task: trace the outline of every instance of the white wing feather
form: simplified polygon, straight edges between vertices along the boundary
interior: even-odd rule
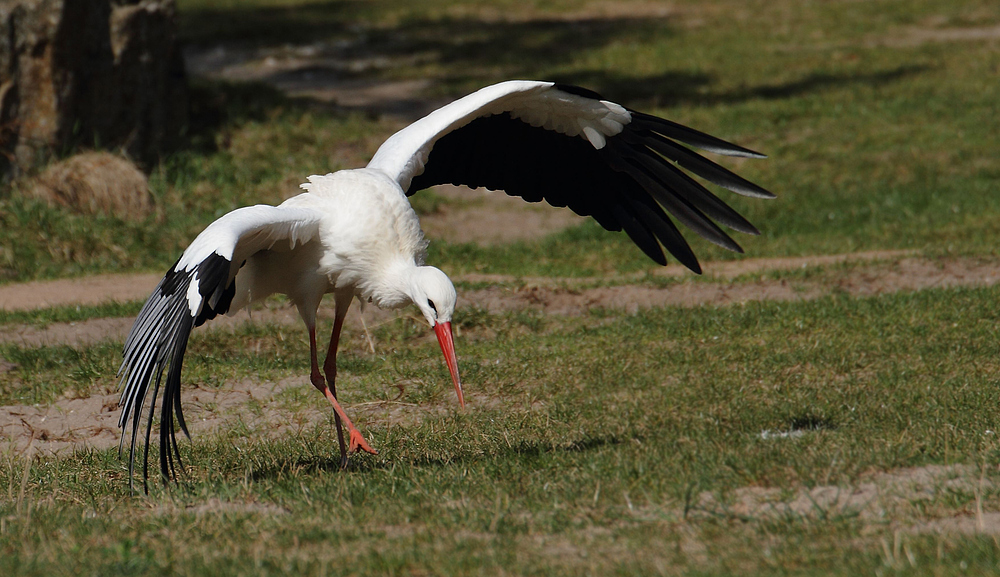
[[[184,252],[175,267],[176,271],[191,272],[212,254],[217,254],[230,262],[230,270],[227,283],[233,279],[245,259],[257,252],[271,248],[277,242],[287,239],[292,249],[298,244],[310,241],[318,232],[322,213],[307,208],[263,205],[255,205],[234,210],[216,220],[200,233]],[[188,289],[188,306],[193,316],[197,316],[203,304],[196,275]]]
[[[448,133],[462,127],[477,118],[505,112],[533,126],[555,131],[573,137],[586,138],[597,150],[604,146],[608,137],[618,134],[631,120],[631,115],[624,107],[612,102],[583,97],[560,90],[551,82],[527,81],[508,81],[486,87],[436,110],[393,135],[382,144],[367,167],[381,170],[398,182],[404,191],[408,190],[412,178],[422,173],[435,142]]]
[[[317,234],[322,213],[307,208],[283,206],[255,205],[234,210],[219,218],[203,230],[187,248],[178,262],[176,269],[189,271],[214,252],[232,262],[240,262],[248,256],[268,248],[280,240],[288,240],[292,247],[309,241]]]

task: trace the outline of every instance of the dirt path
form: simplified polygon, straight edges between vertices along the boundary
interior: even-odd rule
[[[49,281],[40,281],[0,286],[0,310],[11,311],[32,310],[41,308],[72,305],[96,305],[116,301],[123,302],[146,298],[162,277],[162,273],[129,275],[115,274]]]
[[[435,188],[435,194],[449,200],[436,211],[421,217],[422,227],[430,238],[456,243],[476,243],[481,245],[536,239],[578,224],[585,219],[566,209],[554,209],[546,204],[531,204],[499,192],[491,192],[484,189],[470,190],[464,187],[443,186]],[[162,272],[132,275],[112,274],[70,279],[33,282],[0,286],[0,310],[15,311],[67,305],[96,305],[112,301],[128,301],[145,299],[161,278]]]
[[[150,273],[129,275],[116,274],[5,285],[0,286],[0,310],[11,311],[31,310],[49,307],[80,305],[96,305],[109,302],[123,302],[145,299],[160,280],[162,274]],[[910,254],[904,251],[874,251],[851,254],[753,259],[726,262],[704,263],[704,278],[729,280],[740,276],[777,270],[791,270],[809,267],[866,261],[888,261],[897,260]],[[574,278],[528,277],[524,278],[501,275],[467,275],[455,278],[456,281],[481,282],[505,282],[520,281],[537,286],[557,286],[593,284],[597,281],[629,280],[643,277],[643,273],[617,279],[605,277],[600,279]],[[668,266],[655,271],[653,276],[673,278],[691,277],[691,273],[679,266]]]
[[[994,285],[1000,280],[1000,261],[975,259],[929,259],[898,252],[865,253],[801,258],[755,259],[723,263],[710,263],[706,266],[708,281],[692,279],[659,287],[646,283],[584,288],[600,279],[515,279],[511,277],[472,275],[461,280],[505,282],[509,284],[459,293],[459,307],[478,307],[494,313],[534,308],[547,314],[578,315],[596,308],[611,308],[633,312],[648,307],[718,305],[767,300],[807,300],[838,292],[859,296],[938,287]],[[0,303],[14,310],[36,308],[58,301],[62,305],[100,302],[105,289],[123,299],[143,298],[157,279],[148,275],[127,276],[115,275],[78,280],[64,280],[0,287]],[[102,318],[70,323],[53,323],[43,327],[31,325],[8,325],[0,328],[0,343],[34,346],[67,344],[84,345],[107,339],[123,340],[132,323],[133,318]],[[207,325],[206,330],[228,330],[248,320],[296,325],[300,319],[290,306],[275,310],[263,310],[217,319]],[[764,273],[797,270],[806,267],[827,267],[801,279],[770,279]],[[369,306],[363,315],[369,326],[409,312],[380,311]],[[355,306],[348,319],[347,330],[362,331],[361,314]],[[660,277],[687,274],[676,267],[658,270]],[[735,278],[762,275],[759,279],[734,282]],[[68,286],[81,287],[70,293]],[[330,314],[323,308],[320,316]]]

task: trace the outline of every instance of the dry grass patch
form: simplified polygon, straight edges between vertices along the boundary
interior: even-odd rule
[[[105,152],[85,152],[51,165],[23,189],[29,196],[85,214],[103,214],[112,215],[124,220],[141,221],[153,214],[154,205],[145,174],[127,159]]]

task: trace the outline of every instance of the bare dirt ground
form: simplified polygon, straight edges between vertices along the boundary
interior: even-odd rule
[[[975,259],[929,259],[902,252],[877,252],[797,258],[749,259],[733,262],[705,264],[707,280],[697,280],[677,266],[656,271],[657,276],[688,278],[662,287],[645,283],[585,288],[605,279],[518,278],[497,276],[470,275],[457,280],[506,282],[499,286],[460,292],[458,307],[477,307],[493,313],[531,309],[547,314],[576,315],[603,308],[634,312],[648,307],[722,305],[767,300],[791,301],[812,299],[838,292],[859,297],[908,290],[962,286],[990,286],[1000,281],[1000,261]],[[0,287],[0,308],[7,310],[31,309],[54,305],[92,304],[109,300],[143,299],[159,279],[152,275],[112,275],[85,279],[61,280]],[[44,326],[29,325],[6,325],[0,332],[0,343],[34,346],[66,344],[81,345],[108,339],[123,340],[132,323],[132,318],[102,318],[69,323],[54,323]],[[292,324],[301,322],[291,306],[273,310],[265,309],[214,320],[206,326],[206,330],[229,330],[246,320]],[[382,322],[401,313],[381,311],[368,306],[363,316],[369,324]],[[769,273],[820,267],[820,271],[800,278],[768,278]],[[361,313],[355,307],[348,319],[348,330],[362,331]],[[625,282],[637,277],[616,279]],[[115,299],[104,298],[114,293]]]
[[[940,21],[929,21],[920,26],[913,26],[905,28],[895,34],[880,38],[873,38],[868,43],[872,45],[881,45],[893,47],[910,47],[933,43],[992,41],[1000,40],[1000,26],[962,27],[945,26],[946,22]]]
[[[32,451],[42,454],[56,454],[84,447],[100,449],[117,446],[121,432],[118,426],[118,394],[108,394],[81,398],[63,399],[50,406],[0,406],[0,437],[22,452],[30,446]],[[306,378],[291,378],[273,382],[239,381],[224,389],[209,390],[190,385],[185,391],[185,417],[192,435],[208,432],[241,420],[250,427],[264,426],[270,434],[281,434],[292,428],[323,421],[329,418],[329,411],[297,407],[293,412],[276,399],[276,395],[289,387],[308,385]],[[246,410],[246,404],[256,402],[268,407],[266,412],[258,414]]]
[[[950,533],[1000,535],[1000,512],[984,512],[979,503],[971,515],[929,519],[926,510],[933,499],[942,495],[962,493],[974,496],[980,504],[983,493],[994,489],[992,482],[985,478],[985,472],[968,465],[930,466],[873,473],[855,486],[820,485],[810,488],[804,487],[790,494],[775,488],[745,487],[724,495],[710,492],[702,492],[688,510],[688,516],[696,518],[725,518],[750,520],[769,519],[822,519],[858,517],[873,524],[883,523],[887,519],[910,519],[910,523],[895,528],[908,533]]]

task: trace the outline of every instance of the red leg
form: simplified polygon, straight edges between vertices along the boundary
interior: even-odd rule
[[[311,381],[314,386],[323,393],[331,403],[338,416],[348,428],[350,439],[350,451],[363,450],[373,454],[377,454],[365,440],[360,432],[353,424],[327,386],[319,370],[315,331],[315,326],[308,326],[310,345],[311,367]]]
[[[323,369],[329,390],[333,398],[336,399],[336,388],[335,383],[337,371],[336,359],[340,335],[350,300],[347,305],[342,307],[339,301],[335,307],[335,320]],[[341,469],[346,468],[348,460],[348,453],[344,438],[341,419],[339,414],[335,413],[335,420],[341,457]]]

